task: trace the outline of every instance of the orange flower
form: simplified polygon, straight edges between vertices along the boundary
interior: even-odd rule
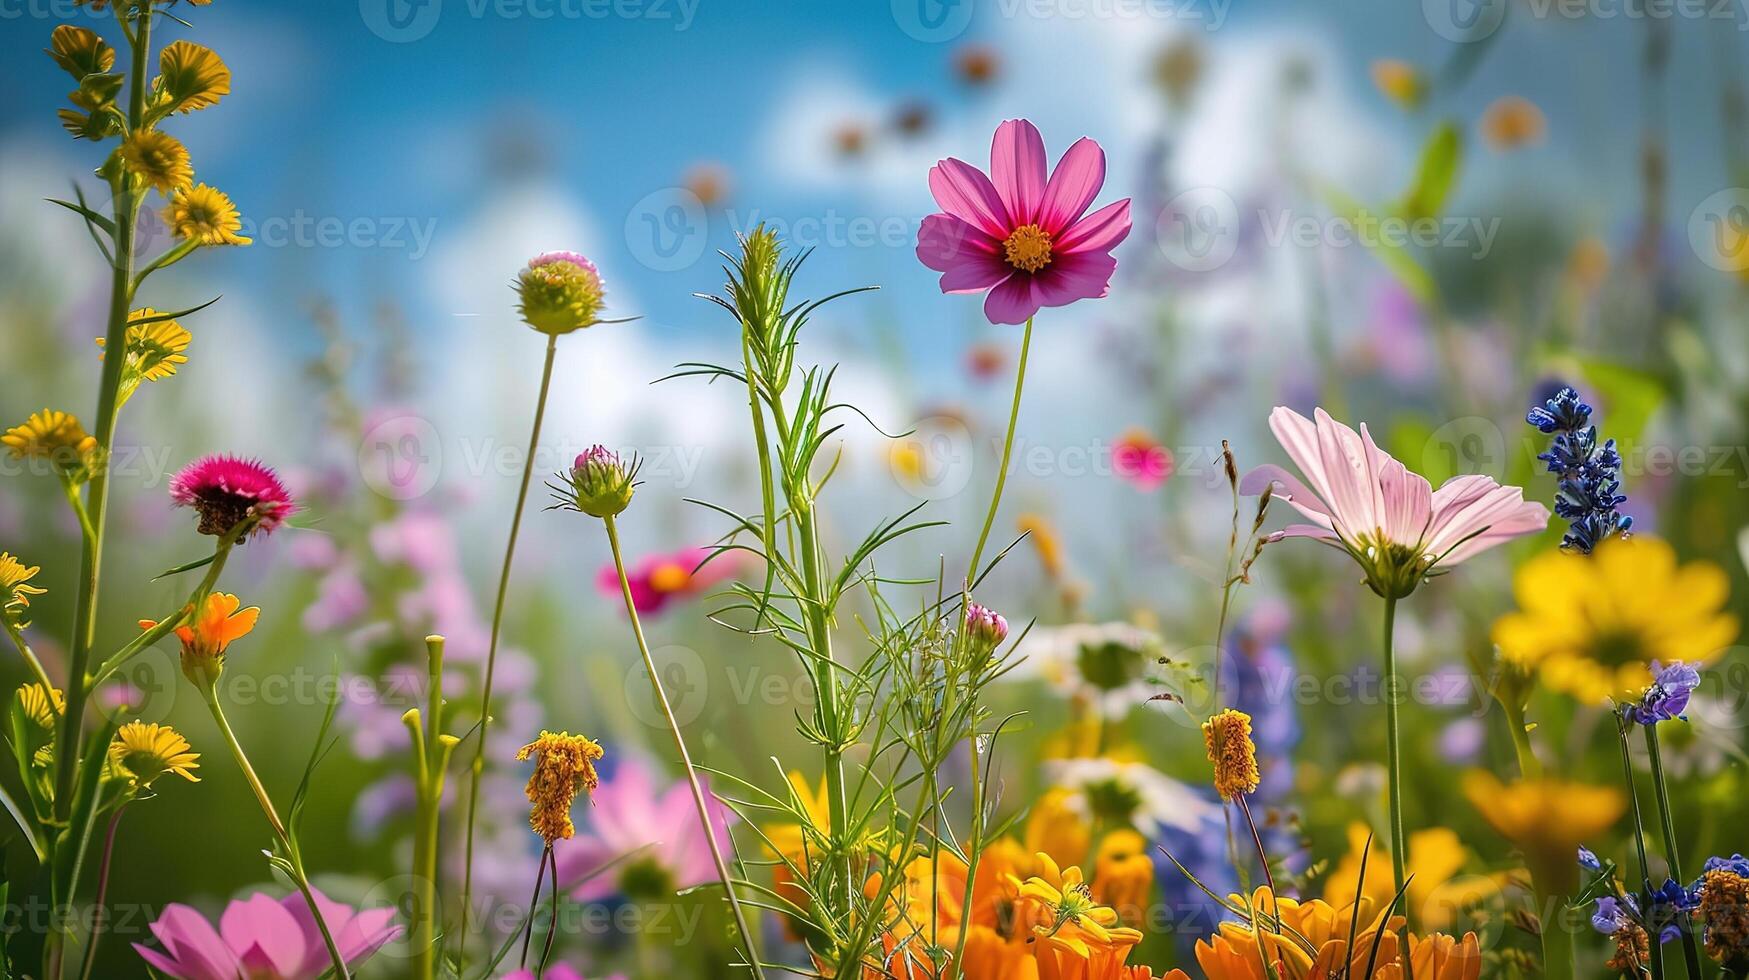
[[[1495,101],[1484,110],[1480,125],[1482,136],[1495,150],[1509,150],[1542,141],[1546,131],[1546,120],[1540,109],[1533,102],[1518,96],[1506,96]]]
[[[181,662],[184,675],[197,686],[209,687],[215,684],[223,668],[225,656],[229,644],[253,631],[260,613],[259,607],[241,608],[241,601],[235,594],[213,593],[208,595],[199,613],[189,610],[185,616],[185,624],[174,629],[182,644]],[[151,630],[159,624],[155,621],[139,620],[139,626],[144,630]]]

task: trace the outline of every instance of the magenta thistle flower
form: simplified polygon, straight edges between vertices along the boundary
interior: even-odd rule
[[[1086,214],[1105,178],[1104,152],[1098,143],[1084,136],[1065,152],[1047,179],[1044,143],[1038,129],[1027,120],[1009,120],[998,126],[993,143],[989,176],[955,157],[942,160],[929,172],[929,186],[942,212],[926,216],[918,234],[917,256],[924,265],[941,273],[940,288],[948,294],[987,291],[985,314],[992,323],[1020,324],[1040,310],[1105,296],[1117,263],[1110,251],[1126,237],[1131,227],[1129,198]]]
[[[177,980],[228,980],[237,976],[269,980],[314,980],[328,970],[332,963],[319,929],[303,897],[295,892],[278,901],[261,893],[228,904],[216,929],[193,907],[171,903],[149,927],[163,950],[135,943],[134,948],[157,972]],[[344,960],[355,966],[400,935],[400,927],[392,924],[396,912],[391,906],[355,912],[352,907],[332,901],[316,891],[316,902]]]
[[[193,507],[200,515],[199,533],[222,536],[247,519],[255,522],[249,533],[272,533],[297,508],[289,492],[273,470],[258,461],[223,455],[211,455],[195,461],[176,474],[170,482],[170,496],[178,506]]]
[[[1270,413],[1270,428],[1306,479],[1304,483],[1279,466],[1263,465],[1247,474],[1240,485],[1242,493],[1259,494],[1268,487],[1313,523],[1290,526],[1271,535],[1271,540],[1299,536],[1322,540],[1349,553],[1366,572],[1368,584],[1382,597],[1399,598],[1408,595],[1426,577],[1514,537],[1543,531],[1551,515],[1541,503],[1524,501],[1522,488],[1501,485],[1486,475],[1457,475],[1435,490],[1429,482],[1377,447],[1363,422],[1358,433],[1318,408],[1314,422],[1283,406]]]

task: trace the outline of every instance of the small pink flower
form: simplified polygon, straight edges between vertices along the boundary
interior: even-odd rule
[[[560,250],[542,253],[529,261],[528,268],[533,269],[557,263],[564,263],[574,266],[599,280],[599,272],[597,266],[588,258],[577,252]]]
[[[231,980],[244,976],[257,980],[314,980],[330,968],[331,960],[319,930],[302,895],[295,892],[278,901],[261,893],[228,904],[217,929],[192,907],[173,903],[149,927],[162,946],[162,952],[135,942],[134,948],[156,971],[176,980]],[[360,911],[332,901],[317,891],[315,896],[324,921],[348,965],[360,963],[399,935],[402,929],[392,923],[396,910],[388,907]]]
[[[624,761],[590,794],[593,805],[576,837],[557,846],[558,883],[579,901],[590,902],[624,891],[628,885],[635,889],[658,885],[669,894],[719,879],[689,786],[681,779],[659,787],[650,768],[635,758]],[[704,786],[708,812],[721,850],[731,850],[728,830],[737,816]],[[592,874],[619,858],[628,858],[604,874]]]
[[[926,216],[918,234],[917,256],[924,265],[941,273],[940,288],[947,293],[987,292],[985,314],[992,323],[1020,324],[1044,307],[1064,306],[1079,300],[1105,297],[1117,262],[1109,252],[1127,236],[1131,226],[1128,198],[1085,214],[1105,180],[1104,152],[1095,141],[1084,137],[1069,147],[1047,180],[1044,144],[1037,128],[1027,120],[1009,120],[997,127],[989,176],[955,157],[942,160],[929,172],[929,186],[942,212]]]
[[[1546,527],[1550,512],[1540,503],[1524,501],[1522,488],[1501,485],[1486,475],[1456,476],[1437,489],[1376,446],[1363,422],[1358,433],[1318,408],[1314,422],[1283,406],[1270,413],[1270,428],[1307,480],[1303,483],[1280,466],[1263,465],[1244,476],[1240,491],[1256,495],[1268,487],[1313,523],[1289,526],[1271,535],[1271,541],[1297,535],[1322,540],[1348,552],[1366,571],[1369,585],[1382,596],[1397,598],[1409,594],[1422,579],[1514,537],[1540,532]]]
[[[1170,451],[1155,441],[1145,431],[1133,427],[1120,436],[1113,450],[1113,469],[1116,475],[1141,490],[1151,491],[1162,485],[1174,473],[1175,461]]]
[[[241,521],[255,519],[249,534],[267,534],[278,528],[296,508],[289,492],[273,470],[258,461],[223,455],[209,455],[190,464],[175,475],[169,485],[171,498],[177,505],[194,507],[200,516],[199,533],[220,536],[229,532]]]
[[[712,549],[695,547],[646,556],[627,570],[627,579],[631,589],[634,607],[641,614],[656,614],[676,600],[699,595],[736,574],[735,563],[730,555],[721,555],[700,567],[701,563],[712,554]],[[601,569],[597,582],[599,591],[605,596],[619,597],[620,585],[616,568],[610,563]]]

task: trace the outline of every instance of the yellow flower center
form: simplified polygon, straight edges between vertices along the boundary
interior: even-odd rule
[[[649,577],[650,587],[658,592],[669,593],[680,591],[686,587],[690,580],[690,573],[681,565],[673,563],[666,563],[654,568]]]
[[[1052,260],[1051,236],[1036,224],[1028,224],[1016,228],[1004,242],[1005,257],[1008,263],[1016,269],[1030,273],[1035,273],[1047,266]]]

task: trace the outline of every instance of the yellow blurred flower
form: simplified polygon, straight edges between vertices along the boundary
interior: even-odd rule
[[[1091,822],[1082,795],[1064,787],[1054,787],[1041,794],[1030,811],[1024,831],[1024,846],[1027,852],[1047,854],[1060,866],[1078,864],[1087,857],[1092,838]]]
[[[93,461],[97,447],[96,439],[85,432],[76,417],[68,413],[46,408],[33,414],[23,423],[13,427],[0,436],[0,444],[4,444],[16,459],[42,459],[50,461],[58,470],[69,474],[82,470]]]
[[[186,113],[212,106],[231,91],[231,71],[211,49],[185,40],[178,40],[166,46],[160,54],[160,74],[155,83],[153,93],[155,106],[165,113]]]
[[[1372,62],[1371,73],[1374,84],[1387,98],[1406,108],[1416,108],[1424,97],[1426,88],[1425,81],[1418,69],[1406,62],[1396,59],[1380,59]]]
[[[809,786],[801,772],[791,771],[787,778],[795,799],[807,820],[807,826],[797,823],[771,824],[762,828],[768,842],[767,851],[780,860],[772,867],[773,889],[784,899],[805,911],[810,903],[808,892],[796,874],[807,876],[810,872],[812,857],[822,846],[823,829],[830,824],[829,804],[823,779],[817,792]],[[786,915],[785,926],[793,939],[800,939],[799,924]]]
[[[1052,523],[1043,515],[1036,513],[1025,513],[1017,521],[1017,530],[1027,535],[1033,546],[1041,566],[1047,577],[1060,580],[1065,570],[1064,552],[1061,537]]]
[[[1095,871],[1090,891],[1096,901],[1117,911],[1126,925],[1139,928],[1144,919],[1154,877],[1154,868],[1146,838],[1131,829],[1119,829],[1106,835],[1100,844],[1095,859]]]
[[[191,751],[191,746],[184,737],[169,726],[136,721],[124,725],[118,730],[110,748],[110,761],[128,774],[139,788],[147,788],[161,775],[168,772],[192,782],[201,781],[191,770],[198,768],[199,754]]]
[[[1505,96],[1493,102],[1485,109],[1480,122],[1480,130],[1485,140],[1497,150],[1509,150],[1542,141],[1546,131],[1546,120],[1540,109],[1527,99],[1517,96]]]
[[[1462,869],[1469,859],[1469,853],[1455,833],[1448,828],[1434,827],[1409,834],[1406,873],[1411,876],[1404,901],[1422,928],[1443,929],[1450,924],[1452,908],[1445,901],[1431,901]],[[1328,903],[1352,902],[1360,885],[1361,855],[1366,853],[1364,898],[1380,909],[1396,896],[1391,856],[1385,842],[1375,838],[1367,849],[1368,831],[1364,824],[1354,823],[1348,827],[1349,851],[1326,877],[1323,895]]]
[[[18,559],[8,553],[0,552],[0,607],[9,618],[22,613],[29,605],[31,596],[46,594],[46,590],[27,584],[40,572],[40,566],[26,566]]]
[[[162,194],[167,194],[192,183],[194,172],[186,147],[175,137],[156,129],[139,129],[129,134],[121,143],[119,153],[121,161],[128,171]]]
[[[1258,933],[1248,922],[1222,921],[1215,936],[1197,942],[1195,954],[1209,980],[1265,980],[1264,951],[1280,980],[1322,980],[1327,977],[1349,977],[1358,980],[1401,980],[1400,932],[1404,918],[1378,916],[1370,899],[1362,899],[1358,914],[1353,905],[1334,905],[1318,900],[1304,902],[1281,897],[1278,909],[1285,930],[1278,935],[1271,926]],[[1460,940],[1441,934],[1410,938],[1410,960],[1416,980],[1478,980],[1482,959],[1478,940],[1472,932]],[[1273,923],[1278,901],[1267,888],[1258,888],[1248,904],[1266,922]],[[1347,941],[1351,922],[1359,922],[1354,947],[1350,949]],[[1367,966],[1376,939],[1379,952],[1369,977]],[[1236,907],[1247,908],[1244,897],[1234,894],[1228,901]]]
[[[1591,557],[1554,551],[1533,558],[1518,571],[1513,584],[1520,611],[1504,616],[1494,624],[1493,638],[1504,658],[1534,674],[1544,686],[1592,704],[1636,694],[1650,682],[1649,663],[1679,661],[1708,665],[1738,636],[1739,621],[1725,610],[1730,580],[1720,567],[1702,560],[1679,566],[1672,546],[1652,537],[1607,540]]]
[[[1613,826],[1627,806],[1622,794],[1612,787],[1594,786],[1544,778],[1504,784],[1487,771],[1473,770],[1465,774],[1461,785],[1465,796],[1491,826],[1521,851],[1537,885],[1546,894],[1569,894],[1579,878],[1575,856],[1580,845],[1600,836]]]
[[[238,234],[242,226],[238,210],[227,195],[206,183],[175,190],[164,213],[165,220],[178,238],[197,242],[202,245],[249,245],[252,239]]]

